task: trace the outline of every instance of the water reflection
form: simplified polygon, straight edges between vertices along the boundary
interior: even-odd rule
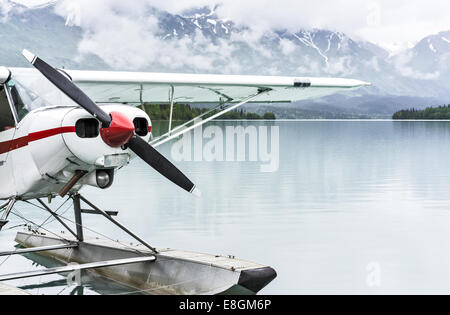
[[[86,189],[82,192],[91,200],[109,210],[120,210],[119,220],[155,246],[168,247],[218,254],[232,254],[238,257],[271,265],[278,271],[279,278],[262,293],[272,294],[333,293],[450,293],[450,253],[447,245],[450,234],[450,170],[447,165],[450,154],[450,122],[418,122],[362,121],[346,122],[324,121],[320,122],[275,122],[280,129],[280,167],[276,173],[261,173],[259,162],[183,162],[175,163],[203,190],[203,197],[199,199],[181,191],[139,160],[133,161],[130,167],[119,173],[112,188],[103,192],[93,189]],[[60,275],[16,284],[40,293],[54,293],[63,287]],[[86,216],[85,224],[103,234],[131,242],[129,238],[98,216]],[[3,274],[33,268],[26,258],[16,256],[0,266]],[[22,205],[20,212],[37,221],[45,220],[45,214]],[[374,286],[368,280],[371,276],[371,266],[379,266],[380,282]],[[15,231],[7,231],[0,235],[2,247],[8,247]],[[85,295],[102,291],[93,285],[85,287]],[[214,122],[222,128],[246,122]],[[166,156],[170,156],[171,144],[160,148]],[[250,122],[257,126],[268,122]],[[61,229],[53,222],[49,227]],[[34,288],[42,280],[45,285]],[[66,216],[73,215],[69,209]],[[71,293],[68,288],[63,294]]]

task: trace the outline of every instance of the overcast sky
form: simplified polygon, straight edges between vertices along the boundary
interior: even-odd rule
[[[135,0],[131,1],[101,0],[70,0],[65,3],[77,2],[81,5],[83,14],[87,14],[87,9],[94,10],[93,14],[98,16],[110,12],[104,7],[114,8],[126,11],[124,15],[134,14],[131,11],[150,5],[166,10],[172,13],[180,13],[184,10],[198,6],[221,4],[217,11],[220,17],[230,19],[238,23],[250,26],[256,30],[264,30],[270,28],[287,28],[293,30],[297,30],[301,28],[324,28],[341,31],[357,38],[362,38],[389,47],[399,43],[416,42],[427,35],[450,29],[450,0],[371,0],[367,1],[355,0],[323,0],[317,1],[295,0],[247,0],[243,1],[229,0]],[[36,4],[49,1],[41,0],[14,0],[26,4]]]

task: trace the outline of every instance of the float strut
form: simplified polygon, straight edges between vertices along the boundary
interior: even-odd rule
[[[74,194],[72,197],[73,201],[75,218],[76,227],[77,235],[77,239],[81,242],[85,241],[84,240],[83,230],[82,221],[82,215],[80,202],[81,196],[78,194]]]
[[[107,213],[94,205],[82,196],[80,195],[76,195],[73,197],[78,196],[78,208],[79,206],[79,201],[80,199],[92,208],[101,214],[107,219],[117,226],[126,233],[135,239],[154,253],[156,254],[158,253],[156,249],[147,243],[118,222]],[[75,203],[75,198],[74,200],[74,205]],[[81,209],[80,212],[81,214]]]
[[[2,206],[2,207],[6,207],[6,208],[0,220],[0,230],[2,230],[2,229],[9,221],[7,220],[10,213],[13,207],[16,202],[16,200],[15,198],[11,198],[8,203]]]
[[[51,210],[41,199],[38,198],[36,199],[45,209],[46,210],[62,225],[74,236],[80,241],[82,241],[78,239],[79,235],[78,235],[60,218],[58,214]]]

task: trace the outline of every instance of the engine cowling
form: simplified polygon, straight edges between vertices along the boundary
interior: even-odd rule
[[[101,108],[114,117],[112,125],[108,128],[101,128],[100,123],[82,108],[76,108],[69,112],[64,118],[62,124],[63,127],[75,126],[75,133],[67,133],[63,135],[67,147],[75,157],[87,164],[102,168],[116,168],[127,164],[134,155],[130,150],[122,147],[134,133],[136,128],[135,124],[136,118],[140,119],[141,124],[144,119],[147,123],[147,134],[140,133],[147,142],[150,138],[149,127],[151,127],[151,123],[150,119],[146,113],[139,109],[131,106],[123,105],[106,105]],[[138,126],[141,130],[143,128]]]

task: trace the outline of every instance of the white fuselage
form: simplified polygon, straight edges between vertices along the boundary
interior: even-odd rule
[[[92,121],[92,116],[80,107],[72,107],[56,106],[39,108],[31,112],[13,128],[0,132],[0,199],[7,199],[13,197],[24,200],[49,196],[55,196],[67,184],[77,171],[87,171],[86,175],[73,187],[72,192],[77,191],[85,185],[97,186],[92,177],[100,169],[116,170],[128,164],[135,155],[127,148],[114,148],[107,145],[100,135],[86,137],[76,130],[77,122],[84,119]],[[103,105],[102,109],[107,112],[120,112],[124,114],[132,121],[136,118],[146,119],[149,127],[149,133],[141,138],[149,141],[151,134],[151,120],[145,112],[137,108],[127,105]]]

